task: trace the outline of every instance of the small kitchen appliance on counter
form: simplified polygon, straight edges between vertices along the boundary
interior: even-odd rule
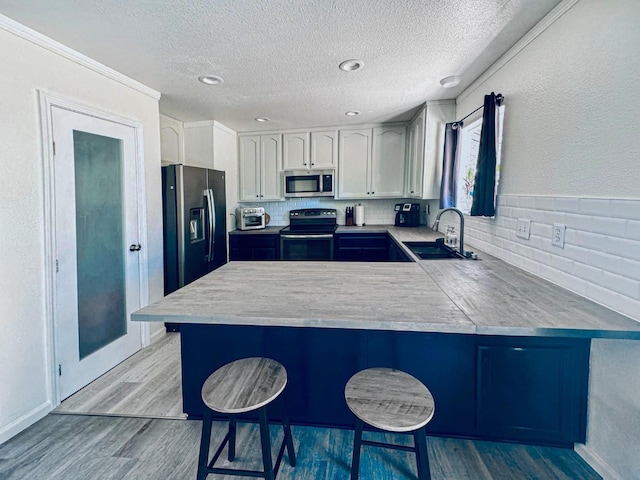
[[[337,228],[337,209],[319,208],[293,210],[289,212],[290,225],[280,230],[281,260],[333,260],[334,242],[334,233]]]
[[[396,213],[395,218],[395,226],[404,227],[416,227],[420,225],[420,204],[416,203],[400,203],[395,205],[394,209]]]
[[[236,225],[238,230],[246,230],[263,229],[266,225],[266,215],[264,207],[236,207]]]

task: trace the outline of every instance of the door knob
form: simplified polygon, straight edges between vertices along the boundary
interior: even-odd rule
[[[136,251],[140,251],[141,249],[141,245],[139,244],[131,244],[129,248],[129,251],[133,252]]]

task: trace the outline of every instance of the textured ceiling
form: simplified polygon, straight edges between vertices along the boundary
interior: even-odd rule
[[[0,0],[0,13],[58,41],[162,93],[160,112],[182,121],[216,120],[239,132],[290,128],[367,123],[408,119],[425,100],[454,98],[550,11],[560,0],[124,0]],[[346,73],[337,69],[341,60],[359,58],[366,64],[361,71]],[[454,89],[443,89],[438,81],[449,75],[462,75],[462,83]],[[196,77],[207,74],[222,76],[224,83],[215,87],[201,84]],[[262,115],[273,121],[261,125],[253,120]],[[347,110],[360,110],[359,117],[344,117]]]

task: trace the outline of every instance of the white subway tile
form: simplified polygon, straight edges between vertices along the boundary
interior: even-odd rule
[[[536,208],[536,198],[538,197],[530,196],[522,196],[520,197],[519,206],[522,208],[529,208],[531,209]]]
[[[610,308],[615,309],[618,307],[618,294],[608,289],[592,283],[587,283],[585,292],[585,296],[586,296],[594,301],[603,305]]]
[[[519,196],[509,195],[499,195],[504,199],[505,205],[510,206],[519,206],[520,201],[520,197]]]
[[[593,267],[583,263],[578,262],[574,262],[572,272],[576,277],[580,278],[592,283],[603,286],[603,278],[604,274],[603,270]]]
[[[593,217],[591,232],[595,233],[599,233],[605,235],[617,237],[624,237],[627,224],[627,220],[615,219],[611,218]]]
[[[640,282],[636,280],[628,279],[619,275],[607,272],[603,272],[602,281],[601,286],[631,298],[638,300],[640,300]]]
[[[626,222],[626,229],[624,235],[624,237],[628,239],[640,241],[640,221],[628,220]]]
[[[588,262],[588,256],[589,250],[579,247],[564,243],[566,244],[563,249],[552,245],[552,252],[556,254],[556,255],[560,255],[585,264]]]
[[[621,295],[618,299],[618,306],[617,310],[623,314],[628,316],[636,321],[640,322],[640,302],[636,299],[632,299]]]
[[[620,274],[631,279],[640,280],[640,261],[622,258],[624,259],[621,259]]]
[[[611,237],[605,246],[605,252],[636,260],[640,260],[640,242],[619,238]]]
[[[618,218],[621,218],[633,220],[640,220],[640,200],[611,200],[611,204],[610,216]]]
[[[591,266],[614,273],[620,273],[622,268],[622,258],[596,250],[589,250],[588,262]]]
[[[540,222],[550,224],[550,225],[554,223],[569,224],[569,221],[566,214],[562,212],[546,211],[542,211],[544,215],[540,221]]]
[[[594,250],[605,251],[607,246],[610,241],[610,237],[600,234],[595,234],[588,232],[571,230],[566,233],[571,232],[571,243],[576,245],[582,247]]]
[[[522,268],[525,270],[536,275],[539,275],[540,269],[540,264],[529,258],[525,258],[523,259]]]
[[[611,202],[609,199],[581,198],[579,201],[579,213],[586,215],[599,216],[604,216],[609,217],[611,210]]]
[[[554,205],[554,209],[559,212],[570,213],[578,213],[579,209],[579,199],[571,197],[559,197],[555,199]]]
[[[574,262],[571,260],[558,255],[549,255],[550,259],[548,264],[554,268],[565,272],[569,273],[573,272],[574,268]]]
[[[565,223],[568,228],[589,232],[594,232],[594,223],[596,223],[592,217],[583,215],[575,214],[566,214],[565,219]],[[557,223],[563,223],[561,222],[554,222]]]
[[[553,211],[555,207],[555,197],[535,197],[535,208],[539,210]]]

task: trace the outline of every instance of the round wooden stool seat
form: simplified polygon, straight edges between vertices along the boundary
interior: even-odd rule
[[[202,399],[206,406],[216,412],[226,414],[236,414],[253,411],[268,404],[280,395],[287,383],[287,374],[285,368],[277,361],[266,358],[253,357],[237,360],[221,367],[208,377],[202,388]]]
[[[367,424],[382,430],[393,432],[409,432],[414,431],[426,425],[433,416],[435,408],[434,399],[427,387],[414,377],[404,372],[388,368],[371,368],[359,372],[350,378],[345,388],[345,398],[348,406],[355,416]]]

